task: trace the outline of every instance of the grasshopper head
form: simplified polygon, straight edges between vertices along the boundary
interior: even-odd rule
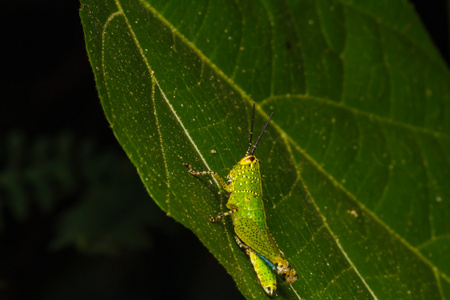
[[[238,164],[241,165],[245,165],[253,163],[255,160],[255,162],[259,161],[255,156],[251,154],[248,154],[246,155],[240,160]]]
[[[234,166],[227,177],[227,181],[228,185],[230,185],[232,181],[245,171],[247,170],[251,170],[255,171],[259,170],[260,162],[260,160],[255,157],[255,156],[251,154],[247,154]]]

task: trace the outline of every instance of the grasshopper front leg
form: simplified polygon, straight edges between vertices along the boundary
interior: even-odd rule
[[[204,175],[213,175],[213,177],[217,180],[224,190],[229,193],[233,192],[231,188],[222,177],[215,172],[213,171],[194,171],[190,165],[189,163],[183,162],[183,164],[188,170],[191,174],[195,176]],[[219,215],[215,217],[210,217],[210,222],[215,222],[226,216],[230,215],[233,213],[237,212],[238,208],[235,208]]]
[[[221,176],[220,178],[220,175],[213,171],[194,171],[189,163],[183,162],[183,164],[188,170],[191,174],[195,176],[204,175],[213,175],[213,176],[219,183],[223,189],[229,193],[233,192],[231,188]]]
[[[233,213],[237,212],[239,210],[236,208],[234,209],[233,209],[224,213],[222,213],[215,217],[210,217],[210,222],[215,222],[224,217],[232,214]]]

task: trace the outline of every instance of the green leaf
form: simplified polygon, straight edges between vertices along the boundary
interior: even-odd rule
[[[213,1],[209,2],[124,0],[93,2],[83,0],[81,12],[87,47],[105,114],[118,140],[136,167],[150,195],[166,213],[193,231],[233,277],[244,296],[251,299],[266,297],[245,254],[235,244],[230,220],[217,224],[209,223],[208,218],[226,210],[226,197],[210,177],[194,178],[182,165],[186,160],[197,170],[213,170],[224,176],[244,154],[248,143],[252,101],[258,103],[254,130],[258,132],[271,111],[275,115],[256,152],[262,163],[264,198],[269,227],[288,260],[299,274],[299,280],[291,286],[280,283],[279,294],[283,299],[450,299],[450,289],[450,163],[449,72],[407,1]]]

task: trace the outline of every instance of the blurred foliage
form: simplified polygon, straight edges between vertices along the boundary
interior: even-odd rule
[[[149,197],[133,166],[116,145],[108,146],[98,143],[93,138],[79,137],[69,132],[63,132],[56,136],[37,136],[31,139],[24,133],[14,130],[1,142],[0,203],[3,226],[0,232],[0,299],[67,299],[106,299],[110,300],[159,298],[210,299],[213,294],[216,299],[237,299],[241,296],[228,275],[220,268],[215,260],[190,232],[184,229],[165,215]],[[210,282],[206,288],[203,283],[207,278]]]
[[[151,246],[151,239],[147,229],[161,223],[161,214],[155,212],[155,207],[148,199],[143,186],[137,179],[135,170],[123,155],[112,149],[102,149],[96,145],[95,140],[84,138],[80,139],[65,131],[56,137],[37,137],[29,141],[24,134],[19,132],[12,132],[2,143],[1,155],[3,168],[0,173],[1,210],[0,217],[8,211],[17,221],[24,222],[35,209],[45,216],[57,210],[59,222],[56,235],[50,246],[55,250],[65,247],[75,246],[83,252],[113,254],[123,249],[137,249]]]

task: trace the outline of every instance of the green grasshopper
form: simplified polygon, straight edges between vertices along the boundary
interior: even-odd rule
[[[186,166],[191,174],[196,176],[203,175],[212,175],[218,182],[226,192],[230,193],[229,199],[226,205],[230,210],[210,219],[211,222],[215,222],[226,216],[231,215],[235,233],[235,238],[239,247],[243,248],[249,257],[261,285],[268,295],[273,296],[276,292],[276,278],[272,270],[279,274],[286,283],[291,284],[297,280],[298,276],[294,269],[291,268],[268,229],[262,196],[262,188],[260,168],[260,161],[253,155],[263,133],[271,120],[273,113],[270,116],[252,148],[252,141],[255,112],[255,104],[253,104],[253,110],[249,146],[245,155],[231,170],[227,177],[226,181],[214,171],[194,171],[188,163],[184,162],[183,165]]]

